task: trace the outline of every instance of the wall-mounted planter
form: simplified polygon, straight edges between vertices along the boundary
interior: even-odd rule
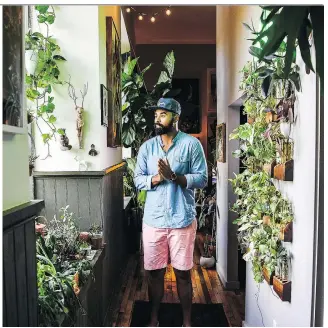
[[[275,177],[274,176],[274,168],[276,165],[276,161],[271,162],[273,163],[268,163],[263,165],[263,170],[268,173],[271,178]]]
[[[276,122],[278,121],[278,116],[275,112],[271,111],[269,112],[267,112],[266,115],[266,121],[267,123]]]
[[[273,281],[274,273],[273,271],[270,275],[270,273],[265,266],[262,267],[262,271],[264,278],[269,285],[273,285]]]
[[[286,162],[285,163],[276,165],[274,168],[274,178],[278,180],[287,181],[293,181],[293,172],[294,160],[290,160]]]
[[[282,301],[292,302],[291,301],[291,281],[285,282],[282,281],[275,276],[273,278],[273,288],[274,290]]]
[[[284,241],[285,242],[292,242],[293,230],[293,222],[291,222],[286,225],[286,226],[281,227],[280,230],[279,236],[280,240]]]

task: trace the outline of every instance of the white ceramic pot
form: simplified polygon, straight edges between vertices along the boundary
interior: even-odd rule
[[[205,268],[212,268],[214,266],[215,262],[215,258],[213,256],[209,257],[205,257],[201,256],[200,259],[200,265]]]
[[[37,66],[38,61],[37,60],[37,52],[33,50],[26,50],[25,53],[25,66],[28,74],[34,74]]]
[[[280,130],[282,134],[285,138],[289,138],[290,133],[291,129],[291,124],[288,122],[281,122],[280,125]]]

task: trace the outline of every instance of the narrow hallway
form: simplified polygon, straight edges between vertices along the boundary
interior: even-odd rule
[[[213,304],[222,303],[227,320],[231,327],[238,327],[242,326],[242,320],[244,320],[245,296],[244,291],[225,291],[215,269],[204,269],[199,265],[199,261],[202,251],[203,239],[201,234],[197,232],[194,254],[194,266],[192,270],[193,303],[202,304]],[[147,278],[143,266],[143,256],[139,254],[134,254],[129,257],[126,269],[122,278],[122,284],[120,293],[116,308],[113,310],[112,321],[108,326],[129,327],[131,322],[133,310],[136,301],[148,301],[147,288]],[[172,267],[169,265],[165,274],[164,295],[162,303],[179,303],[177,291],[176,280]]]

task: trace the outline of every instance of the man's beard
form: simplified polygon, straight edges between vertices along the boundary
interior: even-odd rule
[[[154,126],[155,134],[158,135],[163,135],[168,133],[172,131],[174,126],[173,119],[172,119],[168,126],[164,126],[159,124],[155,124]]]

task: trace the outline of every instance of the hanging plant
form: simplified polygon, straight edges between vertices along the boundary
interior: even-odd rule
[[[42,137],[43,141],[48,147],[48,154],[44,159],[50,156],[50,148],[49,141],[56,137],[56,134],[63,134],[62,129],[57,129],[55,125],[57,118],[54,113],[55,107],[54,97],[52,96],[53,86],[63,84],[59,77],[60,73],[58,62],[67,60],[60,55],[60,48],[52,36],[49,35],[49,26],[53,24],[55,20],[55,12],[53,6],[42,5],[38,5],[34,7],[37,13],[38,22],[45,27],[46,33],[28,31],[25,38],[26,47],[29,60],[34,64],[27,69],[26,80],[26,95],[27,99],[33,102],[35,110],[29,110],[30,115],[33,115],[33,119]],[[49,130],[45,131],[40,127],[39,120],[45,123]]]

